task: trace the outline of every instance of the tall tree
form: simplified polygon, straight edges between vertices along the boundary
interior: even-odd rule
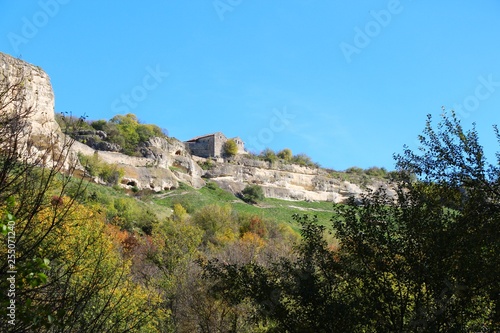
[[[55,128],[47,131],[33,131],[33,116],[37,113],[36,104],[31,105],[29,96],[34,94],[30,82],[33,68],[29,66],[13,66],[14,72],[4,72],[4,67],[0,66],[0,228],[1,232],[0,256],[9,260],[0,260],[0,290],[10,296],[0,298],[0,332],[128,332],[147,327],[145,323],[151,311],[144,306],[150,301],[144,288],[128,281],[128,263],[121,258],[110,238],[103,234],[104,222],[95,212],[77,204],[75,200],[82,195],[85,189],[84,182],[73,177],[77,161],[70,150],[73,141]]]
[[[207,275],[216,281],[214,290],[221,296],[233,302],[249,298],[261,312],[261,318],[271,319],[277,332],[444,332],[497,331],[500,327],[500,227],[500,152],[494,165],[487,162],[475,128],[465,131],[455,115],[445,115],[435,130],[430,117],[420,140],[422,147],[418,153],[406,148],[403,154],[396,157],[399,174],[393,185],[395,196],[382,189],[365,195],[360,201],[352,199],[346,204],[335,204],[334,231],[340,245],[336,252],[326,246],[321,227],[307,217],[302,218],[302,244],[298,247],[296,260],[284,259],[270,266],[251,263],[241,265],[212,261],[204,264]]]

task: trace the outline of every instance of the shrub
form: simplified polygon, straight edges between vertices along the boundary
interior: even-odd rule
[[[381,178],[385,178],[387,175],[387,170],[384,168],[375,167],[371,167],[363,171],[369,176]]]
[[[102,161],[102,165],[100,173],[98,175],[106,184],[111,186],[113,185],[117,185],[122,177],[123,177],[124,173],[123,169],[120,168],[115,165],[110,164],[103,162]]]
[[[77,124],[79,130],[86,129],[104,131],[107,135],[104,141],[116,144],[121,147],[121,152],[133,156],[140,156],[139,148],[141,143],[148,141],[151,137],[166,137],[164,131],[156,125],[152,124],[142,124],[134,114],[129,113],[125,115],[116,115],[110,121],[103,120],[85,121],[85,118],[77,118],[69,116],[60,115],[56,116],[58,122],[63,130],[71,135],[75,133],[75,129]]]
[[[235,156],[238,152],[238,147],[236,143],[233,139],[230,139],[226,141],[224,145],[224,151],[225,155],[231,157],[231,156]]]
[[[269,148],[264,149],[259,156],[262,159],[271,163],[274,163],[277,159],[277,157],[274,151]]]
[[[266,237],[267,233],[267,231],[266,226],[264,222],[260,217],[256,216],[252,216],[247,219],[244,220],[240,227],[240,234],[241,238],[244,234],[248,233],[252,233],[257,235],[262,238]]]
[[[307,155],[302,153],[294,156],[293,155],[292,162],[292,163],[297,164],[303,166],[315,167],[319,167],[319,165],[318,164],[313,162],[312,159]]]
[[[198,165],[204,170],[210,170],[214,168],[215,166],[211,159],[207,159],[207,160],[202,162],[198,162]]]
[[[219,188],[217,184],[218,183],[216,183],[212,181],[208,181],[205,186],[209,189],[212,190],[217,190]]]
[[[262,188],[258,185],[247,185],[242,192],[242,199],[247,202],[255,204],[256,203],[263,200],[264,198],[264,193]]]
[[[223,245],[236,238],[234,231],[235,226],[233,212],[229,205],[220,206],[215,204],[211,204],[202,208],[193,215],[193,223],[204,231],[203,242],[204,244]]]
[[[286,148],[282,150],[277,154],[277,157],[286,161],[291,161],[293,157],[292,151],[290,149]]]
[[[102,180],[108,185],[112,186],[117,185],[120,180],[124,176],[124,171],[116,165],[110,164],[100,160],[97,152],[91,156],[87,156],[80,153],[78,154],[78,158],[80,162],[89,176],[94,177],[98,177]]]
[[[355,166],[351,167],[345,170],[346,173],[354,174],[358,174],[359,175],[363,174],[363,169]]]

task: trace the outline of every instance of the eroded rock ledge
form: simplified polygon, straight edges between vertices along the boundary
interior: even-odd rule
[[[206,178],[214,181],[221,187],[235,194],[241,191],[248,184],[259,184],[264,190],[266,197],[293,200],[331,201],[340,202],[351,196],[359,196],[364,190],[358,185],[332,178],[325,170],[282,163],[271,164],[267,162],[246,157],[242,155],[232,159],[210,161],[211,167],[207,170],[203,170],[198,163],[206,165],[209,160],[191,155],[184,143],[174,138],[152,138],[140,148],[143,157],[132,157],[113,151],[116,147],[104,147],[107,149],[97,150],[75,140],[71,150],[72,155],[83,154],[88,156],[98,154],[100,160],[110,164],[116,164],[124,170],[125,175],[121,182],[121,186],[158,191],[176,189],[181,181],[195,188],[204,187]],[[62,141],[67,140],[56,121],[54,111],[54,95],[49,77],[42,69],[10,56],[0,53],[0,75],[13,80],[23,77],[25,81],[26,97],[25,107],[32,106],[35,111],[31,117],[32,133],[39,135],[54,135]],[[374,188],[387,185],[381,182],[374,182],[369,187]],[[81,134],[84,135],[106,135],[102,133]]]

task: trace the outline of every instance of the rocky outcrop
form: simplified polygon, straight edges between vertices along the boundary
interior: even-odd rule
[[[193,160],[191,163],[181,162],[188,166],[186,174],[177,176],[169,168],[176,163],[176,158],[187,156],[184,144],[174,139],[168,139],[152,138],[146,148],[155,153],[145,157],[133,157],[115,152],[120,147],[103,146],[106,133],[99,131],[82,131],[75,134],[88,144],[76,141],[71,145],[70,157],[74,157],[78,154],[90,156],[98,154],[100,160],[110,164],[115,164],[124,170],[125,176],[122,182],[123,186],[135,186],[140,189],[150,189],[157,191],[172,189],[179,186],[179,181],[183,181],[195,187],[202,187],[205,183],[201,178],[202,170]],[[0,80],[2,88],[18,83],[21,88],[23,96],[21,96],[22,105],[13,103],[8,107],[2,107],[2,112],[10,112],[31,109],[28,121],[30,128],[26,129],[30,136],[34,146],[32,150],[38,150],[41,155],[46,147],[42,144],[43,138],[57,139],[56,145],[70,140],[61,130],[55,119],[54,108],[54,95],[49,77],[42,69],[0,52]],[[84,167],[80,166],[81,171]]]
[[[214,163],[212,168],[205,173],[205,177],[215,181],[220,187],[236,194],[242,191],[247,184],[259,184],[263,189],[266,197],[278,198],[288,200],[301,200],[342,202],[351,196],[358,197],[369,188],[374,189],[384,185],[384,182],[374,182],[365,188],[361,188],[359,185],[333,178],[324,169],[313,168],[289,164],[279,163],[272,164],[267,162],[240,157],[235,158],[231,163]]]
[[[18,101],[2,109],[2,112],[11,112],[17,108],[21,107],[25,110],[32,109],[29,115],[30,121],[30,129],[33,134],[49,134],[60,129],[54,119],[54,96],[49,77],[41,68],[30,64],[2,53],[0,53],[0,80],[3,84],[12,86],[18,84],[22,87],[22,102]]]
[[[207,178],[216,182],[223,188],[236,194],[241,192],[247,184],[259,184],[264,190],[266,197],[285,199],[289,200],[342,201],[351,196],[358,196],[367,190],[357,185],[331,177],[325,170],[283,163],[270,163],[239,155],[229,160],[219,159],[215,161],[191,155],[185,144],[174,138],[153,138],[141,145],[140,152],[144,157],[133,157],[116,152],[121,147],[113,146],[106,142],[106,133],[99,131],[83,131],[76,133],[80,142],[75,141],[70,149],[73,156],[80,154],[89,156],[97,154],[101,161],[117,165],[124,170],[125,175],[120,184],[125,187],[141,189],[150,189],[155,191],[170,190],[178,187],[180,181],[197,188],[204,186]],[[54,96],[48,75],[40,68],[0,53],[0,79],[5,78],[12,82],[22,82],[25,93],[24,107],[31,107],[34,111],[29,115],[32,133],[58,138],[62,142],[67,142],[68,138],[61,131],[54,118]],[[208,170],[203,170],[197,163],[213,166]],[[369,187],[374,188],[385,184],[374,182]]]
[[[83,143],[88,146],[96,150],[101,151],[108,151],[117,152],[121,151],[121,146],[115,143],[104,141],[107,137],[107,133],[101,130],[81,130],[71,134],[72,137],[79,142]]]
[[[152,137],[147,142],[140,144],[140,153],[145,157],[160,160],[168,156],[191,156],[186,147],[184,143],[174,138],[170,138]]]
[[[73,151],[88,156],[98,154],[99,159],[107,163],[116,165],[124,170],[124,176],[121,183],[125,187],[141,189],[150,189],[154,191],[160,191],[174,189],[178,187],[180,181],[186,183],[191,186],[197,188],[203,187],[206,184],[202,178],[203,170],[190,158],[176,155],[172,156],[165,153],[159,159],[144,157],[138,157],[130,156],[115,152],[103,151],[98,151],[80,142],[75,141],[72,147]],[[184,169],[176,168],[176,165],[183,165]]]

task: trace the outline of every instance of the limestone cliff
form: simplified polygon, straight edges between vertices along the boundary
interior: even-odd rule
[[[15,97],[13,97],[16,101],[4,108],[2,108],[2,112],[10,112],[21,104],[23,108],[32,108],[33,112],[29,114],[30,117],[31,129],[34,134],[51,132],[59,128],[54,121],[54,96],[49,77],[42,69],[2,53],[0,53],[0,78],[3,85],[19,85],[24,88],[22,92]]]
[[[341,202],[352,196],[357,197],[367,190],[353,183],[334,178],[322,169],[282,163],[272,163],[247,158],[240,156],[227,163],[214,163],[212,168],[206,172],[205,177],[215,181],[221,187],[234,193],[240,193],[247,184],[259,184],[263,189],[266,197],[294,200],[325,201]],[[381,186],[387,186],[384,182],[373,181],[367,188],[375,189]]]
[[[123,181],[123,186],[134,186],[151,189],[156,191],[177,188],[180,180],[198,188],[205,184],[201,177],[203,171],[193,160],[181,154],[187,155],[182,143],[174,139],[166,140],[155,138],[143,149],[150,152],[149,158],[132,157],[115,152],[97,151],[88,146],[76,141],[72,144],[70,157],[74,157],[79,153],[90,156],[97,153],[100,159],[107,163],[116,164],[125,170]],[[26,129],[35,147],[40,150],[46,149],[38,138],[42,135],[53,139],[57,139],[60,144],[69,140],[61,130],[55,119],[54,102],[54,95],[49,76],[40,68],[0,52],[0,80],[1,84],[0,91],[6,91],[8,87],[17,84],[21,87],[22,93],[15,103],[10,103],[13,98],[6,98],[6,106],[0,108],[3,112],[22,111],[30,109],[29,116],[30,128]],[[185,172],[177,174],[169,169],[177,164],[183,166]],[[183,154],[179,153],[179,149],[184,149]]]
[[[74,142],[70,151],[74,157],[79,153],[88,156],[97,154],[103,162],[119,165],[126,173],[121,182],[121,186],[158,191],[177,188],[180,181],[199,189],[205,185],[205,179],[213,180],[223,188],[237,194],[248,184],[258,184],[262,186],[267,197],[295,200],[331,201],[339,202],[352,195],[359,196],[364,190],[357,185],[331,177],[325,170],[281,163],[273,164],[240,156],[226,161],[219,160],[208,163],[206,159],[191,155],[184,143],[172,138],[153,138],[141,146],[140,151],[144,157],[133,157],[110,151],[98,151],[80,142]],[[4,54],[0,53],[0,77],[8,78],[11,82],[22,79],[26,97],[24,107],[32,107],[34,111],[30,117],[32,133],[55,135],[62,141],[67,140],[55,120],[54,107],[54,95],[48,75],[40,68]],[[203,170],[198,164],[212,165],[209,170]],[[370,187],[374,188],[385,184],[374,182]]]

